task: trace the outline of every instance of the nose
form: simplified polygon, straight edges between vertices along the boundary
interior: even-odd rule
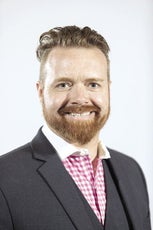
[[[76,104],[77,105],[85,105],[89,104],[89,95],[88,91],[84,85],[80,84],[77,84],[73,86],[69,93],[69,103],[72,105]]]

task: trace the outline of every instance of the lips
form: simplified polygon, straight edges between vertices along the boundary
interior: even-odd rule
[[[92,112],[84,112],[82,113],[68,113],[66,114],[70,115],[74,117],[79,117],[77,118],[82,117],[90,116],[91,113],[94,113]]]
[[[60,115],[69,115],[75,117],[84,117],[89,116],[93,113],[97,114],[98,112],[99,114],[100,110],[98,107],[94,106],[67,106],[69,107],[64,107],[62,108],[58,111]]]

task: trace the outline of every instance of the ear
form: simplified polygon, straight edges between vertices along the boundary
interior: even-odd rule
[[[36,82],[36,86],[38,94],[40,101],[42,100],[43,92],[43,86],[42,82],[38,81]]]

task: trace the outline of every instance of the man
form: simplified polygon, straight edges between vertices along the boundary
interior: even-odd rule
[[[110,107],[110,95],[109,56],[108,58],[109,46],[103,37],[95,31],[87,27],[81,29],[75,26],[69,26],[61,28],[55,28],[42,34],[40,38],[40,44],[37,50],[37,56],[40,61],[40,77],[37,83],[37,88],[45,120],[45,124],[38,132],[35,138],[29,143],[1,157],[0,162],[0,230],[98,230],[102,229],[111,230],[151,230],[150,222],[148,197],[145,180],[142,171],[138,165],[133,159],[113,150],[106,148],[99,137],[99,133],[109,117]]]

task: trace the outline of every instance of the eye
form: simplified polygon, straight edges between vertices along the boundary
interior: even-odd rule
[[[92,89],[96,88],[99,88],[100,86],[100,84],[96,82],[90,82],[88,85],[89,88],[94,88]]]
[[[56,88],[60,90],[64,90],[68,89],[73,85],[69,82],[61,82],[57,84],[56,87]]]

